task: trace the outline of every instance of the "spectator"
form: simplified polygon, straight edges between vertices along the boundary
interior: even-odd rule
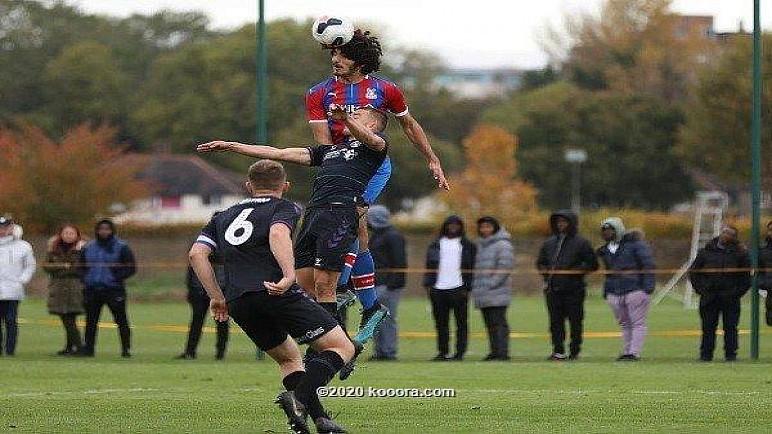
[[[114,223],[110,220],[106,219],[98,222],[95,228],[95,239],[86,244],[83,251],[85,272],[84,272],[86,320],[85,343],[80,354],[89,357],[94,356],[98,322],[102,308],[106,303],[112,314],[115,322],[118,327],[122,350],[121,356],[125,358],[131,357],[130,348],[130,331],[126,308],[126,292],[124,281],[136,273],[136,268],[134,256],[127,243],[117,237]]]
[[[578,358],[581,350],[584,312],[584,301],[586,297],[585,275],[598,269],[597,258],[589,242],[578,234],[578,220],[576,214],[568,210],[552,213],[549,221],[553,235],[546,240],[541,247],[537,261],[537,268],[542,272],[545,284],[544,288],[549,317],[553,351],[548,359],[556,361],[566,360],[564,343],[565,337],[565,320],[569,321],[571,338],[569,360],[574,360]]]
[[[604,285],[603,296],[611,308],[618,323],[622,327],[623,349],[617,361],[639,361],[647,330],[646,322],[650,303],[650,296],[655,288],[655,275],[645,271],[655,269],[653,258],[650,248],[643,240],[643,233],[636,231],[626,232],[623,222],[620,218],[612,217],[603,221],[601,225],[601,235],[606,243],[598,249],[597,256],[602,260],[607,271],[620,271],[620,274],[607,274]]]
[[[0,325],[5,326],[5,355],[14,356],[17,342],[18,328],[17,320],[19,303],[24,297],[24,286],[29,283],[36,269],[36,263],[31,245],[20,238],[21,228],[15,225],[12,219],[8,216],[0,216]],[[2,327],[0,327],[0,356],[3,348]]]
[[[749,257],[745,248],[739,243],[737,229],[726,224],[721,230],[720,235],[707,243],[705,247],[700,249],[690,269],[689,278],[694,289],[700,296],[699,308],[702,325],[702,337],[700,349],[700,360],[707,362],[713,359],[718,321],[721,315],[724,332],[725,361],[735,361],[737,357],[738,343],[738,326],[740,314],[740,300],[750,287],[750,271],[737,271],[737,269],[748,269],[750,265]],[[708,270],[729,269],[726,271],[700,272],[704,269]]]
[[[391,225],[389,209],[380,205],[371,206],[368,215],[368,224],[372,230],[369,244],[376,267],[376,290],[378,294],[378,299],[388,308],[390,315],[385,318],[375,339],[374,354],[370,360],[396,360],[398,349],[398,332],[397,317],[399,300],[406,283],[406,276],[405,272],[379,271],[385,269],[402,269],[407,267],[407,257],[404,237]]]
[[[187,300],[191,307],[192,313],[185,350],[177,359],[195,359],[197,355],[197,348],[200,339],[205,318],[209,309],[210,300],[203,286],[190,265],[187,267],[186,284],[188,291]],[[215,360],[221,360],[224,358],[229,336],[229,321],[220,322],[215,320],[217,333]],[[220,287],[225,287],[224,268],[214,257],[210,257],[210,261],[214,264],[215,275]]]
[[[56,353],[60,355],[70,355],[77,354],[82,346],[80,334],[76,324],[77,315],[84,313],[83,303],[82,262],[82,249],[85,243],[78,228],[73,225],[64,225],[57,234],[49,242],[45,270],[50,275],[48,302],[48,310],[50,314],[59,316],[64,327],[66,339],[64,349]]]
[[[429,292],[438,340],[438,354],[433,360],[437,361],[454,360],[462,360],[467,348],[468,332],[467,316],[468,312],[468,293],[472,286],[476,248],[474,244],[466,238],[462,219],[455,215],[447,218],[443,224],[438,238],[429,246],[426,256],[426,267],[429,271],[424,276],[423,285]],[[449,318],[452,309],[456,322],[456,352],[452,357],[448,357],[449,347]]]
[[[511,271],[514,265],[513,244],[509,233],[501,227],[498,221],[492,217],[481,217],[477,223],[478,236],[475,266],[476,273],[472,288],[472,295],[476,307],[481,310],[488,334],[490,351],[483,361],[509,360],[509,329],[506,313],[512,297],[512,280]]]
[[[759,272],[758,283],[759,288],[766,291],[766,321],[767,325],[772,326],[772,272],[766,270],[772,267],[772,221],[767,222],[767,229],[766,244],[760,249],[759,256],[759,269],[764,270]]]

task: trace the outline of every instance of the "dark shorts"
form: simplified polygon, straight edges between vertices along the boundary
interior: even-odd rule
[[[305,212],[302,225],[297,236],[295,244],[295,269],[312,267],[323,270],[340,271],[344,264],[344,259],[349,250],[351,244],[357,237],[358,217],[356,208],[352,205],[341,206],[310,207]]]
[[[264,291],[246,293],[242,296],[228,303],[229,314],[255,344],[263,351],[267,351],[281,345],[290,336],[300,344],[311,343],[336,327],[338,323],[329,313],[299,290],[291,290],[281,296],[273,296]]]

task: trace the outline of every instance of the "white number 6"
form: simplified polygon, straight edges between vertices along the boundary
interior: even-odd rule
[[[243,210],[229,226],[226,231],[224,237],[227,242],[234,246],[240,245],[246,242],[252,235],[254,228],[253,224],[245,219],[254,211],[254,208],[248,208]],[[236,236],[236,232],[240,229],[244,229],[240,236]]]

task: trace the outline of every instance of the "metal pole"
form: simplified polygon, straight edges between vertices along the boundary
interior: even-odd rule
[[[578,215],[580,212],[581,202],[580,193],[581,185],[580,187],[581,179],[581,163],[575,161],[572,165],[572,186],[571,205],[571,209]]]
[[[258,0],[258,12],[257,33],[256,66],[257,96],[256,100],[257,104],[256,117],[256,142],[259,144],[267,144],[267,105],[268,95],[267,84],[268,80],[267,73],[267,56],[266,27],[264,13],[264,0]]]
[[[758,268],[758,259],[760,236],[761,163],[761,98],[762,94],[761,55],[760,0],[754,0],[753,64],[753,93],[751,154],[752,158],[752,224],[751,247],[751,263],[754,270]],[[751,295],[751,358],[755,360],[759,359],[759,308],[758,277],[755,271],[752,278]]]

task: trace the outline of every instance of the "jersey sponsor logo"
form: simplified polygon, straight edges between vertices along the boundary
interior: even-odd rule
[[[378,96],[375,88],[367,88],[366,90],[365,97],[367,99],[369,99],[373,100],[378,98]]]
[[[359,155],[358,151],[351,149],[346,148],[342,149],[337,149],[326,153],[323,158],[323,162],[332,159],[338,158],[342,156],[345,161],[349,161],[355,158]]]

